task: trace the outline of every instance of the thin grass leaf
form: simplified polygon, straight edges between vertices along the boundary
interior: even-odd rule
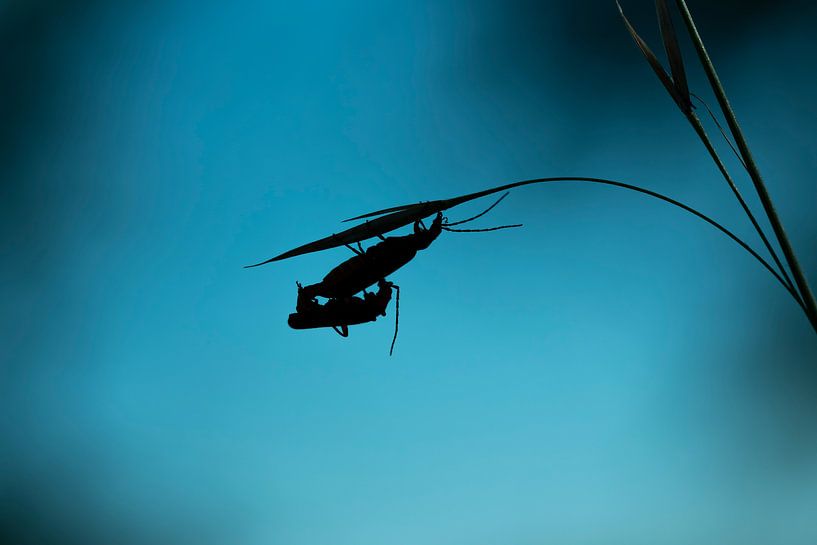
[[[437,202],[409,205],[398,211],[361,224],[341,232],[298,247],[262,262],[246,266],[245,268],[255,267],[269,263],[309,253],[316,252],[362,241],[391,231],[412,223],[444,209],[436,205]]]
[[[412,204],[396,206],[380,210],[368,213],[354,217],[342,220],[342,222],[349,222],[372,217],[402,210],[405,210],[417,206],[418,203],[412,203]],[[418,204],[422,204],[422,202]]]
[[[344,221],[367,219],[365,223],[343,231],[303,245],[264,261],[243,267],[251,268],[297,256],[329,249],[358,242],[384,234],[465,202],[521,185],[519,182],[449,199],[423,202],[393,207],[361,215]],[[373,216],[381,216],[370,220]]]
[[[684,100],[671,78],[666,72],[658,59],[646,43],[637,33],[632,25],[624,14],[620,3],[616,1],[621,16],[628,31],[633,39],[667,91],[671,96],[681,110],[685,113],[690,109],[684,105],[689,102],[688,98]]]
[[[676,33],[675,33],[670,12],[665,0],[656,0],[656,7],[660,30],[666,53],[669,61],[673,84],[682,102],[681,107],[684,113],[689,113],[692,108],[691,100],[681,52]]]

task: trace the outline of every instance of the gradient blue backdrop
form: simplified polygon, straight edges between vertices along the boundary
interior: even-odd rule
[[[2,340],[0,476],[3,530],[10,543],[151,543],[332,545],[628,544],[805,544],[817,542],[817,340],[801,312],[769,274],[733,243],[702,222],[655,200],[609,188],[569,184],[518,189],[480,225],[522,222],[524,229],[482,234],[445,234],[392,279],[402,286],[400,334],[394,357],[387,357],[394,316],[354,329],[346,340],[328,330],[292,331],[285,322],[295,303],[295,281],[314,282],[350,252],[338,249],[249,270],[240,268],[342,228],[338,220],[377,208],[456,195],[535,176],[578,175],[611,177],[671,194],[716,217],[760,247],[730,192],[623,29],[612,2],[177,2],[6,2],[0,6],[2,128],[0,132]],[[816,8],[805,2],[690,2],[804,266],[817,284],[815,41]],[[643,34],[658,46],[652,3],[632,0],[625,7]],[[692,88],[708,96],[699,70],[691,69]],[[478,203],[448,213],[458,219],[480,209]],[[755,207],[751,185],[739,179]]]

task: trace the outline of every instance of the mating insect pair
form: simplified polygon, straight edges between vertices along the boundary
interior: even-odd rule
[[[382,237],[382,232],[375,231],[372,235],[358,239],[356,248],[343,241],[343,236],[356,228],[321,240],[334,239],[338,241],[334,246],[344,245],[356,254],[332,269],[320,282],[305,286],[298,283],[298,295],[295,313],[289,315],[288,324],[295,329],[331,327],[341,336],[348,337],[348,326],[374,321],[380,316],[385,316],[392,290],[397,290],[395,331],[390,351],[392,353],[397,334],[399,311],[399,287],[385,279],[413,259],[419,251],[427,248],[444,230],[454,232],[482,232],[521,226],[517,225],[508,225],[485,229],[456,229],[452,227],[480,218],[508,195],[506,193],[491,206],[476,216],[458,222],[448,223],[439,210],[428,229],[419,217],[414,222],[414,233],[403,236]],[[380,242],[364,250],[359,241],[372,236],[380,237]],[[316,244],[312,243],[268,261],[282,259],[303,253],[301,249]],[[379,287],[375,294],[365,291],[375,284]],[[317,296],[329,299],[325,304],[318,303]],[[356,296],[362,292],[364,297]],[[367,226],[376,222],[367,222]]]

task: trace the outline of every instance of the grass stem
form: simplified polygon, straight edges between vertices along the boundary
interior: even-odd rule
[[[817,333],[817,303],[779,217],[756,164],[712,62],[695,25],[690,12],[684,0],[675,0],[688,30],[690,36],[714,93],[744,161],[745,165],[779,243],[797,285],[806,315],[815,331]]]

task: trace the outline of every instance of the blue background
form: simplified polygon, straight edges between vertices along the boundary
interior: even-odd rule
[[[1,451],[2,529],[9,543],[185,543],[316,545],[607,543],[649,544],[736,543],[808,544],[817,541],[817,340],[805,317],[775,280],[735,244],[704,223],[666,204],[626,191],[577,183],[521,188],[474,226],[524,222],[525,228],[484,234],[445,234],[391,278],[402,286],[400,333],[393,358],[388,357],[394,313],[341,339],[330,330],[292,331],[285,322],[295,303],[295,281],[313,282],[351,254],[342,248],[248,270],[240,268],[343,228],[338,220],[385,206],[453,196],[527,178],[564,175],[604,176],[665,192],[710,214],[762,248],[711,161],[626,34],[612,2],[177,2],[5,2],[0,9],[0,118]],[[817,283],[817,145],[815,8],[811,2],[731,2],[691,5],[812,286]],[[652,3],[629,1],[624,6],[642,34],[660,51]],[[719,141],[751,205],[761,213],[752,188]],[[691,87],[708,98],[706,83],[689,55]],[[489,203],[480,202],[449,211],[451,219],[464,218]]]

